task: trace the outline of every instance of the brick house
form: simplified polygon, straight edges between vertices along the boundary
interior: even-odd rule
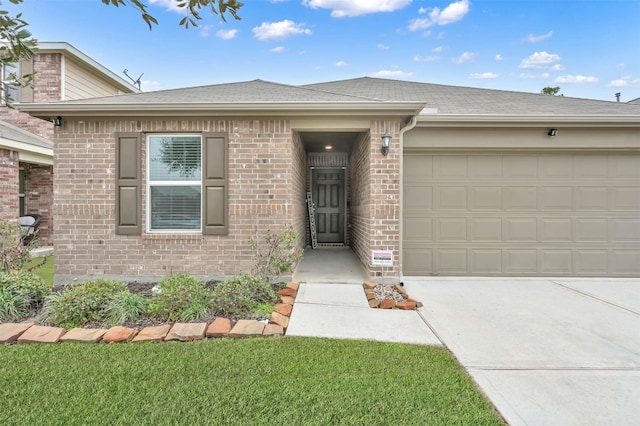
[[[140,91],[68,43],[44,42],[39,44],[37,53],[31,60],[23,60],[16,64],[10,64],[0,68],[4,81],[10,73],[33,74],[33,87],[15,88],[4,86],[2,90],[10,93],[16,108],[12,109],[4,104],[0,105],[0,200],[0,219],[16,220],[20,215],[36,213],[42,216],[39,228],[39,245],[53,245],[53,147],[54,129],[53,120],[36,118],[18,110],[24,104],[88,98],[138,92]]]
[[[250,269],[252,258],[248,237],[290,226],[299,232],[299,246],[309,246],[306,194],[311,193],[316,205],[317,240],[320,246],[348,245],[373,278],[382,271],[372,260],[373,250],[393,251],[393,263],[384,274],[423,276],[436,275],[503,276],[640,276],[640,109],[638,105],[532,94],[369,78],[293,86],[261,80],[65,102],[30,104],[22,109],[39,118],[63,117],[62,125],[56,129],[55,189],[56,205],[56,280],[105,275],[128,279],[144,279],[179,272],[215,278]],[[383,135],[392,137],[388,152],[381,150]]]

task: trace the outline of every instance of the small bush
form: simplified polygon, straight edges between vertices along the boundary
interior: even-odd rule
[[[211,299],[211,291],[206,287],[204,282],[192,276],[185,274],[175,274],[163,278],[158,284],[158,292],[154,294],[149,305],[149,313],[153,316],[174,321],[191,321],[201,319],[210,311],[212,306]]]
[[[27,317],[41,306],[44,301],[45,297],[51,293],[51,286],[47,285],[43,280],[33,273],[25,271],[7,273],[5,272],[0,272],[0,320],[6,320],[10,321],[19,320]]]
[[[298,233],[291,227],[278,232],[273,232],[269,231],[262,241],[252,237],[249,238],[249,244],[251,248],[255,253],[254,259],[253,274],[263,280],[270,283],[274,282],[281,274],[292,271],[302,257],[302,250],[297,246],[298,240]]]
[[[214,309],[217,313],[231,315],[241,315],[253,312],[260,303],[274,303],[277,299],[277,295],[270,285],[262,279],[244,272],[235,275],[229,279],[218,284],[213,292],[213,299]]]
[[[61,293],[49,295],[45,302],[45,317],[46,321],[58,326],[70,328],[93,323],[106,323],[108,315],[107,308],[118,293],[128,291],[126,284],[117,281],[102,279],[98,279],[91,281],[86,281],[81,284],[70,286]]]
[[[142,318],[147,312],[148,301],[144,297],[132,293],[127,290],[115,293],[108,303],[105,309],[105,318],[108,324],[113,325],[119,325],[131,321],[136,321]]]
[[[25,247],[21,239],[21,229],[19,225],[3,219],[0,223],[0,270],[7,272],[12,272],[20,270],[31,260],[30,249],[35,247],[35,243],[31,243]]]

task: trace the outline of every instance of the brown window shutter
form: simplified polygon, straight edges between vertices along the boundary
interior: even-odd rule
[[[204,147],[203,152],[203,213],[203,227],[202,232],[206,235],[228,235],[228,142],[226,134],[214,133],[205,133],[203,136]]]
[[[140,209],[141,201],[141,135],[138,133],[118,133],[116,139],[116,234],[121,235],[141,235],[141,213]]]
[[[30,86],[20,87],[20,99],[16,101],[23,103],[30,103],[34,102],[34,88]],[[20,59],[20,76],[31,75],[33,76],[34,69],[33,64],[33,59]],[[33,85],[34,80],[32,80]]]

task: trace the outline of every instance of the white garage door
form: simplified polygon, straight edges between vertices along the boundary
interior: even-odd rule
[[[413,153],[404,156],[403,270],[406,275],[443,275],[640,276],[640,153],[613,154],[589,153],[539,154],[534,153],[518,154],[499,153],[469,155]]]

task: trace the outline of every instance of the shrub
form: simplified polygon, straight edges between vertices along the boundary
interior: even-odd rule
[[[44,301],[45,297],[51,293],[51,286],[47,285],[41,278],[31,272],[23,271],[10,273],[0,272],[0,320],[19,320],[27,317],[36,310]]]
[[[270,284],[282,274],[287,272],[291,272],[302,257],[302,253],[301,249],[297,247],[298,233],[292,228],[288,228],[275,234],[269,231],[263,241],[258,241],[256,238],[250,237],[249,242],[251,249],[255,251],[255,264],[252,273]]]
[[[260,278],[245,272],[242,272],[218,284],[213,291],[213,301],[214,309],[217,313],[231,315],[242,315],[253,312],[262,303],[272,303],[278,300],[275,292],[269,284]]]
[[[6,272],[20,271],[24,265],[28,263],[31,258],[29,250],[35,246],[34,242],[26,246],[22,243],[21,236],[21,228],[16,224],[3,219],[0,223],[0,270]]]
[[[117,281],[102,279],[97,279],[92,281],[86,281],[81,284],[70,286],[61,293],[53,294],[46,298],[44,313],[46,321],[58,326],[70,328],[93,323],[106,323],[108,316],[107,309],[111,301],[121,292],[128,292],[126,284]]]
[[[148,303],[146,299],[138,294],[134,294],[127,290],[113,294],[105,309],[105,319],[109,325],[119,325],[131,321],[136,321],[142,318],[147,312]]]
[[[201,319],[210,311],[212,306],[211,299],[211,291],[206,287],[204,282],[192,276],[185,274],[175,274],[163,278],[158,284],[158,291],[155,292],[149,305],[149,313],[153,316],[174,321],[189,321]]]

